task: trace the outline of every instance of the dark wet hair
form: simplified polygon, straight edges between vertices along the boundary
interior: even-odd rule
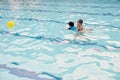
[[[69,24],[69,26],[74,26],[74,22],[71,21],[67,24]]]
[[[77,21],[82,24],[84,22],[82,21],[84,20],[80,19]]]

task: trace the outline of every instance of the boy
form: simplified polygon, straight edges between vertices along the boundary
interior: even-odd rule
[[[69,30],[76,31],[76,27],[74,26],[74,22],[70,21],[68,24],[69,26],[70,27],[66,29]]]

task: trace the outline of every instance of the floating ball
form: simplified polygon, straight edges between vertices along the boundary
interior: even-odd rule
[[[7,24],[8,28],[12,29],[14,26],[14,22],[13,21],[9,21]]]

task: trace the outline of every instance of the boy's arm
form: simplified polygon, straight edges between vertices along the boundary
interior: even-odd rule
[[[70,30],[70,28],[66,28],[63,30]]]

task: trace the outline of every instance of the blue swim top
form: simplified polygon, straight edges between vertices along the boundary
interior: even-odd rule
[[[76,31],[76,27],[74,26],[73,26],[69,28],[69,30]]]

